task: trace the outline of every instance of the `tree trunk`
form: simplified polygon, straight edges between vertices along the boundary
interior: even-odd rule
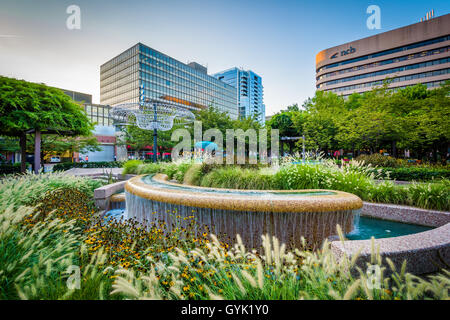
[[[21,158],[21,173],[25,173],[26,171],[26,133],[24,133],[20,136],[20,140]]]
[[[41,158],[40,160],[41,154],[41,133],[40,131],[36,129],[35,132],[35,142],[34,161],[34,170],[35,174],[38,174],[41,166]]]
[[[392,141],[392,156],[396,158],[397,158],[397,154],[396,141],[394,141],[396,140]]]

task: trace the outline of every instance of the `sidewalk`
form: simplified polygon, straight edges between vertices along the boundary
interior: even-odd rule
[[[73,168],[64,172],[65,174],[77,176],[98,176],[107,175],[112,173],[114,176],[121,175],[123,170],[123,168]]]

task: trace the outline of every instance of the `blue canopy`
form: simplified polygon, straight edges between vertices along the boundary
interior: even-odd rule
[[[218,145],[213,142],[209,141],[198,141],[200,142],[196,142],[194,146],[195,149],[202,149],[210,151],[216,150],[218,149]]]

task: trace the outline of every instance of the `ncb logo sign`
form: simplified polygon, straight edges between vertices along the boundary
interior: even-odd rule
[[[356,49],[350,46],[350,48],[346,50],[342,50],[340,53],[340,56],[342,56],[354,53],[355,51],[356,53]],[[331,56],[330,59],[333,59],[338,57],[339,56],[339,52],[337,52]]]

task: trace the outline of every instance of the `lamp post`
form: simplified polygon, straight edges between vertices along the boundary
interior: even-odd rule
[[[156,126],[157,120],[157,112],[156,103],[153,103],[154,119],[155,124],[153,132],[153,162],[156,163],[157,161],[157,124]]]
[[[153,129],[153,162],[156,163],[157,161],[157,105],[154,101],[153,104],[153,120],[154,124]],[[150,99],[149,98],[145,98],[145,103],[149,103],[150,101]]]

